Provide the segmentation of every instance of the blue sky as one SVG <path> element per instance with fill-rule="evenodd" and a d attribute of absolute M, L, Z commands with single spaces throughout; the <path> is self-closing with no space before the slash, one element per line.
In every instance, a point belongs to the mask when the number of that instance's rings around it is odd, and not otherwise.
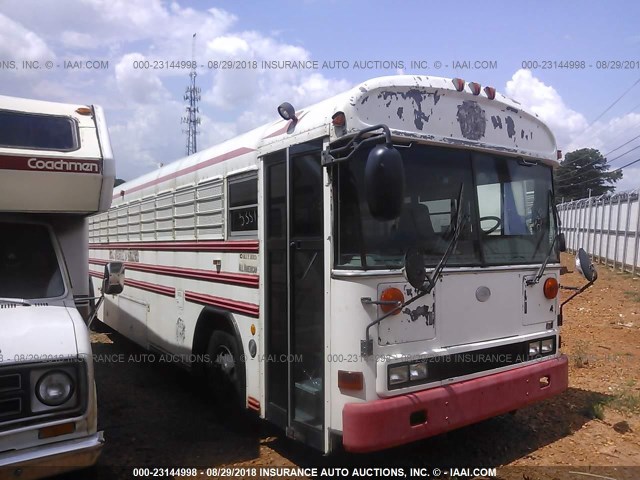
<path fill-rule="evenodd" d="M 5 0 L 0 2 L 0 61 L 17 61 L 17 69 L 0 68 L 0 94 L 70 102 L 102 104 L 107 113 L 120 178 L 130 179 L 183 156 L 185 140 L 179 120 L 184 107 L 182 95 L 188 80 L 188 70 L 140 70 L 132 67 L 139 60 L 190 60 L 192 34 L 196 32 L 196 60 L 206 68 L 199 70 L 198 82 L 203 91 L 200 148 L 210 146 L 275 118 L 275 106 L 286 99 L 299 108 L 339 92 L 371 77 L 401 73 L 418 73 L 464 79 L 494 86 L 541 116 L 551 127 L 563 152 L 582 147 L 595 147 L 606 153 L 640 133 L 640 84 L 635 87 L 601 118 L 592 122 L 640 77 L 640 4 L 633 2 L 434 2 L 414 1 L 392 2 L 313 0 L 263 2 L 123 0 L 63 0 L 43 2 L 28 0 Z M 215 71 L 205 67 L 208 60 L 342 60 L 350 63 L 347 69 L 319 69 L 315 71 Z M 56 66 L 64 60 L 109 60 L 109 67 L 103 70 L 21 69 L 22 60 L 53 61 Z M 552 61 L 585 61 L 585 69 L 522 69 L 523 60 Z M 377 60 L 404 62 L 404 69 L 354 69 L 353 62 Z M 621 189 L 640 188 L 640 169 L 627 168 Z M 453 68 L 453 62 L 495 61 L 496 68 Z M 597 61 L 633 61 L 629 69 L 597 69 Z M 640 157 L 640 148 L 612 162 L 615 167 Z M 428 69 L 410 69 L 412 59 L 428 62 Z M 610 159 L 640 144 L 640 139 L 613 153 Z"/>

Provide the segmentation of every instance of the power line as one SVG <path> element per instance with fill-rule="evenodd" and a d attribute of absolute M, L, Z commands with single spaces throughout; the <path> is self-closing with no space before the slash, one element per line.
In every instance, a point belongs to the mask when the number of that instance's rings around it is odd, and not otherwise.
<path fill-rule="evenodd" d="M 582 137 L 595 123 L 598 120 L 605 114 L 614 106 L 630 91 L 638 84 L 640 83 L 640 78 L 639 78 L 612 103 L 599 115 L 592 121 L 588 124 L 584 131 L 574 140 L 574 142 L 578 139 Z M 640 104 L 634 107 L 630 111 L 625 114 L 626 115 L 639 106 Z M 577 158 L 572 161 L 576 161 L 580 158 Z M 601 129 L 605 127 L 603 126 Z"/>

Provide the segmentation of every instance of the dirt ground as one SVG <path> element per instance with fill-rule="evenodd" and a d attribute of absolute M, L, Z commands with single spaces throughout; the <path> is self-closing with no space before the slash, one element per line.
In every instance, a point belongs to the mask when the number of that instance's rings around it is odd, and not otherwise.
<path fill-rule="evenodd" d="M 203 389 L 187 374 L 171 365 L 143 361 L 146 353 L 116 333 L 104 328 L 92 334 L 94 354 L 103 360 L 96 362 L 99 409 L 99 427 L 104 430 L 107 443 L 96 468 L 64 476 L 68 479 L 99 478 L 133 478 L 133 467 L 181 466 L 197 467 L 202 474 L 197 478 L 208 478 L 205 468 L 224 466 L 243 468 L 262 467 L 387 467 L 480 466 L 498 467 L 498 478 L 526 480 L 611 478 L 640 480 L 640 279 L 598 265 L 599 279 L 592 287 L 565 307 L 561 347 L 570 359 L 570 386 L 566 392 L 555 398 L 519 411 L 436 437 L 376 454 L 356 455 L 341 452 L 327 457 L 288 440 L 282 432 L 260 421 L 221 417 L 216 413 Z M 576 272 L 573 257 L 563 254 L 563 263 L 570 271 L 561 278 L 562 285 L 575 286 L 585 284 L 584 279 Z M 117 361 L 121 353 L 126 359 L 139 358 L 139 362 Z M 444 474 L 441 478 L 468 478 Z M 562 299 L 571 293 L 563 289 Z"/>

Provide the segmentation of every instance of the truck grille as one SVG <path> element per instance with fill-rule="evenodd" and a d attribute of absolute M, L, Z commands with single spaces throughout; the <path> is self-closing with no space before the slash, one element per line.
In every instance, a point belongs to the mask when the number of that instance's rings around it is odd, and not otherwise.
<path fill-rule="evenodd" d="M 22 417 L 22 410 L 25 405 L 28 405 L 29 395 L 27 388 L 23 388 L 23 385 L 28 386 L 27 370 L 24 370 L 20 372 L 0 373 L 0 422 Z"/>
<path fill-rule="evenodd" d="M 77 415 L 86 410 L 87 402 L 86 367 L 83 362 L 77 362 L 70 364 L 66 362 L 49 362 L 18 365 L 13 365 L 0 369 L 0 432 L 13 428 L 38 422 L 45 418 L 52 419 L 64 416 L 68 417 Z M 61 408 L 44 408 L 40 407 L 33 410 L 32 403 L 32 389 L 30 377 L 32 371 L 63 368 L 67 369 L 71 366 L 75 371 L 74 376 L 76 380 L 77 394 L 75 404 Z"/>

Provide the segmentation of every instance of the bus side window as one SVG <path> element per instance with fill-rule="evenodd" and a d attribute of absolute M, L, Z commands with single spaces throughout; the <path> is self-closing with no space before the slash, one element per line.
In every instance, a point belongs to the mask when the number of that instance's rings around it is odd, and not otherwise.
<path fill-rule="evenodd" d="M 256 236 L 258 227 L 257 188 L 257 173 L 252 173 L 228 178 L 228 230 L 229 236 Z"/>

